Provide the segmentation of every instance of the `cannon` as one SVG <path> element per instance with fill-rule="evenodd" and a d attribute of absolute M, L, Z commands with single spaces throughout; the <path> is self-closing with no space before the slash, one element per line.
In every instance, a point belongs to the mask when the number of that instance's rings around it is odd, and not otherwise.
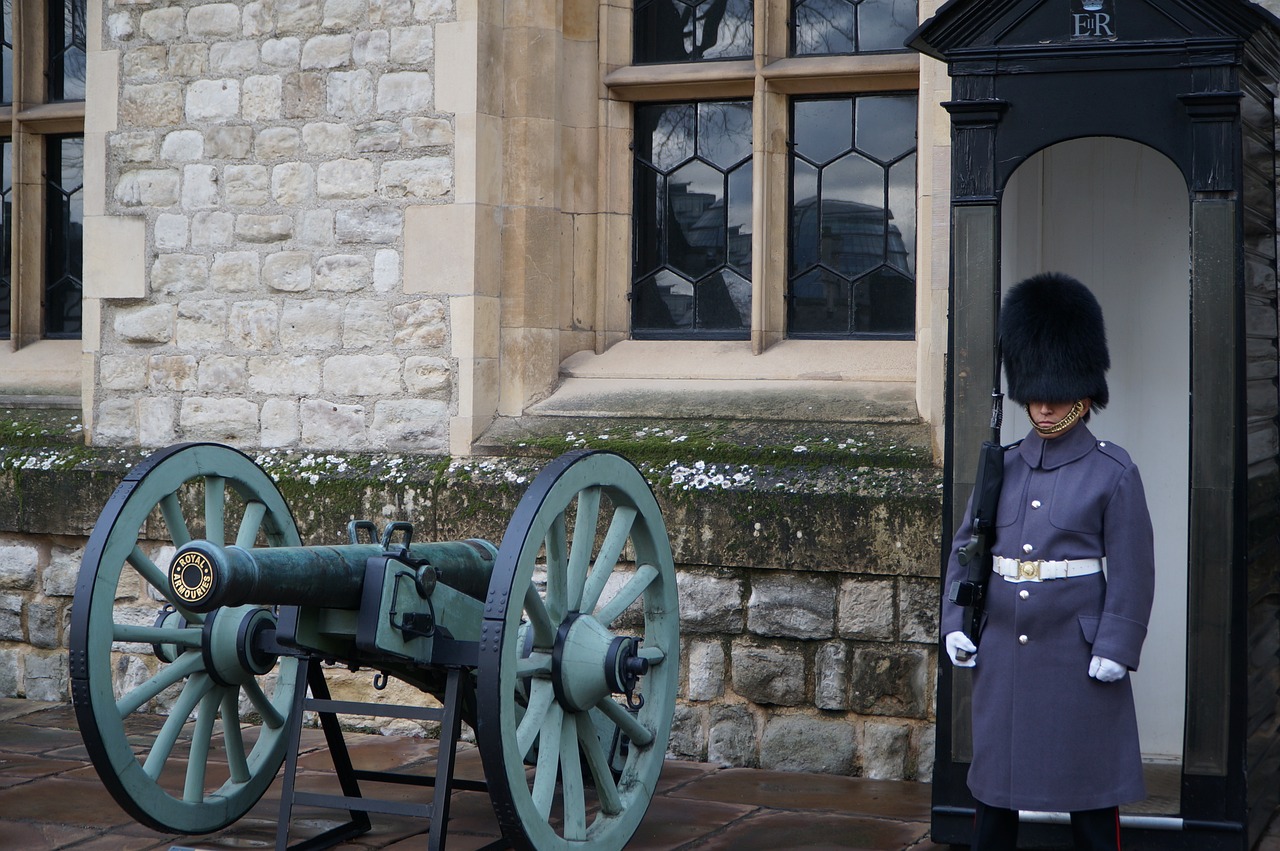
<path fill-rule="evenodd" d="M 613 452 L 573 451 L 546 465 L 521 498 L 498 546 L 479 540 L 419 543 L 406 523 L 390 523 L 379 537 L 372 522 L 352 522 L 345 545 L 303 546 L 291 511 L 269 475 L 243 452 L 215 443 L 188 443 L 158 451 L 133 468 L 110 497 L 87 543 L 73 602 L 69 662 L 74 710 L 93 766 L 117 803 L 140 823 L 173 834 L 208 834 L 230 825 L 253 808 L 285 765 L 277 847 L 286 847 L 303 711 L 317 708 L 345 791 L 332 806 L 350 810 L 352 822 L 296 847 L 324 847 L 369 828 L 368 811 L 398 812 L 364 803 L 336 726 L 337 702 L 328 701 L 323 663 L 374 672 L 375 686 L 392 676 L 438 698 L 442 723 L 429 847 L 444 848 L 450 788 L 467 788 L 451 777 L 459 721 L 473 727 L 486 787 L 503 834 L 500 848 L 605 850 L 622 848 L 635 831 L 654 793 L 669 737 L 678 682 L 679 624 L 674 566 L 665 525 L 648 483 L 631 463 Z M 142 716 L 158 705 L 168 711 L 154 738 L 138 735 Z"/>

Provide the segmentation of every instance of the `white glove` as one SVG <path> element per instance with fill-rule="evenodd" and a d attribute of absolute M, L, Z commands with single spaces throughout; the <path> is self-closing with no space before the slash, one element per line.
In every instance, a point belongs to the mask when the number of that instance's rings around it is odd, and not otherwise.
<path fill-rule="evenodd" d="M 976 663 L 976 647 L 963 631 L 954 631 L 947 634 L 944 640 L 947 653 L 953 665 L 960 667 L 974 667 Z M 966 654 L 963 658 L 959 657 L 961 653 Z"/>
<path fill-rule="evenodd" d="M 1089 668 L 1089 676 L 1105 683 L 1115 682 L 1123 678 L 1127 673 L 1126 667 L 1114 661 L 1094 655 Z"/>

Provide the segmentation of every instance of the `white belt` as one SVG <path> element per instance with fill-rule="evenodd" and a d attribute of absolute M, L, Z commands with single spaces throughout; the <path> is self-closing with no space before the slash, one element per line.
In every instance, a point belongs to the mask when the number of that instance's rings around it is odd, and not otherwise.
<path fill-rule="evenodd" d="M 1103 564 L 1101 559 L 1080 559 L 1053 561 L 1039 560 L 1029 561 L 997 556 L 993 559 L 993 571 L 1012 582 L 1040 581 L 1076 577 L 1102 572 Z"/>

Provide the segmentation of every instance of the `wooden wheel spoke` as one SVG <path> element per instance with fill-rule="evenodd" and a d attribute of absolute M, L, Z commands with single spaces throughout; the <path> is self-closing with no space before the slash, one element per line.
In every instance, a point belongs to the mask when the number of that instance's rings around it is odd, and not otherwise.
<path fill-rule="evenodd" d="M 574 714 L 567 713 L 563 714 L 559 748 L 559 758 L 561 777 L 561 794 L 563 806 L 564 838 L 571 841 L 581 841 L 586 839 L 586 814 L 585 791 L 581 769 L 581 758 L 578 745 L 577 722 Z"/>
<path fill-rule="evenodd" d="M 563 711 L 558 704 L 552 703 L 546 713 L 540 732 L 537 763 L 532 794 L 533 803 L 541 818 L 545 821 L 549 819 L 558 777 Z"/>
<path fill-rule="evenodd" d="M 200 653 L 185 653 L 172 664 L 165 667 L 153 677 L 130 691 L 117 700 L 116 708 L 122 717 L 129 715 L 164 690 L 185 678 L 203 671 L 203 659 Z"/>
<path fill-rule="evenodd" d="M 601 743 L 590 713 L 580 713 L 575 716 L 577 724 L 577 737 L 598 795 L 602 812 L 608 815 L 616 815 L 622 811 L 622 801 L 609 764 L 609 760 Z"/>
<path fill-rule="evenodd" d="M 237 530 L 235 545 L 239 547 L 248 549 L 254 546 L 268 507 L 262 501 L 252 500 L 246 503 L 244 512 Z"/>
<path fill-rule="evenodd" d="M 567 611 L 580 611 L 589 562 L 594 547 L 601 500 L 601 490 L 598 486 L 582 490 L 578 495 L 574 531 L 567 566 Z"/>
<path fill-rule="evenodd" d="M 239 693 L 237 689 L 231 688 L 224 692 L 221 707 L 221 715 L 224 745 L 228 761 L 231 780 L 237 783 L 247 782 L 251 777 L 242 735 L 238 703 Z"/>
<path fill-rule="evenodd" d="M 550 682 L 545 680 L 537 680 L 532 685 L 530 700 L 516 731 L 516 745 L 521 758 L 528 754 L 543 725 L 545 718 L 554 698 L 553 688 Z"/>
<path fill-rule="evenodd" d="M 550 649 L 555 642 L 556 629 L 546 605 L 531 581 L 525 592 L 524 605 L 524 610 L 533 629 L 533 647 Z"/>
<path fill-rule="evenodd" d="M 545 677 L 550 674 L 552 665 L 552 657 L 550 653 L 534 651 L 528 657 L 517 660 L 516 677 Z"/>
<path fill-rule="evenodd" d="M 606 626 L 611 624 L 632 603 L 639 598 L 658 576 L 659 572 L 655 566 L 646 564 L 639 567 L 636 572 L 621 590 L 610 601 L 600 608 L 596 615 L 597 619 Z"/>
<path fill-rule="evenodd" d="M 204 621 L 204 615 L 193 612 L 180 605 L 173 595 L 166 575 L 142 550 L 139 546 L 135 545 L 126 560 L 150 586 L 186 618 L 189 623 L 201 625 Z"/>
<path fill-rule="evenodd" d="M 183 795 L 183 799 L 190 803 L 200 803 L 204 797 L 204 784 L 214 726 L 218 708 L 222 701 L 225 688 L 213 688 L 201 698 L 188 756 Z"/>
<path fill-rule="evenodd" d="M 112 626 L 112 640 L 118 642 L 128 642 L 150 644 L 171 644 L 184 649 L 198 649 L 202 642 L 202 629 L 195 628 L 157 627 L 117 623 Z"/>
<path fill-rule="evenodd" d="M 579 611 L 588 613 L 593 612 L 630 536 L 637 513 L 636 509 L 630 506 L 618 506 L 615 510 L 609 527 L 584 586 Z"/>
<path fill-rule="evenodd" d="M 223 477 L 210 475 L 205 478 L 204 498 L 205 508 L 205 539 L 221 546 L 225 545 L 225 499 L 226 481 Z"/>
<path fill-rule="evenodd" d="M 212 681 L 205 673 L 197 673 L 188 679 L 179 698 L 172 707 L 169 715 L 158 734 L 143 765 L 144 772 L 153 780 L 157 780 L 188 717 L 204 697 L 214 686 Z"/>
<path fill-rule="evenodd" d="M 269 729 L 276 730 L 282 728 L 286 720 L 279 710 L 274 706 L 256 681 L 251 680 L 241 685 L 253 705 L 261 715 L 264 723 Z"/>
<path fill-rule="evenodd" d="M 567 578 L 566 527 L 564 511 L 556 515 L 547 532 L 545 539 L 546 577 L 546 606 L 552 620 L 557 623 L 563 620 L 568 610 Z"/>
<path fill-rule="evenodd" d="M 159 506 L 171 539 L 175 546 L 181 547 L 192 539 L 183 514 L 177 493 L 173 492 L 163 497 L 159 502 Z"/>
<path fill-rule="evenodd" d="M 639 747 L 646 747 L 654 740 L 654 734 L 649 730 L 632 714 L 624 707 L 619 704 L 610 696 L 605 696 L 596 706 L 626 735 L 630 738 L 633 744 Z"/>

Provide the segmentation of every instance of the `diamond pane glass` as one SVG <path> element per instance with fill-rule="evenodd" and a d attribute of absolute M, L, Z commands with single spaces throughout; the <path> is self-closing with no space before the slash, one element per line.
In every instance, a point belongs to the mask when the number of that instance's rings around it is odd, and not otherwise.
<path fill-rule="evenodd" d="M 721 169 L 728 169 L 750 157 L 752 152 L 751 106 L 745 102 L 723 103 L 699 103 L 698 138 L 697 146 L 699 155 Z"/>
<path fill-rule="evenodd" d="M 694 156 L 696 148 L 697 107 L 692 104 L 678 104 L 640 107 L 636 109 L 635 152 L 638 161 L 650 163 L 657 170 L 663 172 L 668 171 Z"/>
<path fill-rule="evenodd" d="M 77 338 L 81 331 L 83 196 L 83 137 L 50 137 L 47 142 L 46 217 L 46 283 L 44 295 L 44 336 L 52 338 Z"/>
<path fill-rule="evenodd" d="M 855 145 L 858 150 L 871 156 L 884 163 L 888 163 L 916 148 L 916 95 L 898 96 L 868 96 L 859 98 L 856 120 Z"/>
<path fill-rule="evenodd" d="M 722 59 L 750 59 L 753 54 L 754 16 L 752 0 L 636 0 L 634 8 L 634 63 L 683 62 Z"/>
<path fill-rule="evenodd" d="M 863 0 L 858 10 L 858 48 L 860 52 L 881 52 L 906 50 L 904 43 L 917 27 L 917 3 L 913 0 Z"/>
<path fill-rule="evenodd" d="M 3 0 L 2 9 L 3 14 L 2 35 L 0 39 L 0 103 L 9 104 L 13 103 L 13 44 L 12 21 L 12 0 Z"/>
<path fill-rule="evenodd" d="M 12 247 L 12 195 L 11 142 L 8 138 L 0 141 L 0 241 L 0 311 L 0 339 L 7 339 L 11 336 L 12 257 L 11 253 Z"/>
<path fill-rule="evenodd" d="M 794 119 L 793 139 L 795 153 L 817 164 L 824 164 L 850 149 L 852 145 L 853 120 L 853 101 L 849 99 L 834 100 L 804 100 L 795 102 L 793 111 Z"/>
<path fill-rule="evenodd" d="M 815 269 L 792 281 L 790 306 L 789 327 L 792 333 L 806 335 L 834 336 L 846 334 L 850 324 L 849 309 L 849 283 L 827 269 Z"/>
<path fill-rule="evenodd" d="M 62 0 L 48 4 L 50 41 L 49 52 L 49 96 L 51 101 L 66 101 L 83 100 L 85 96 L 86 50 L 86 0 Z"/>
<path fill-rule="evenodd" d="M 907 334 L 912 332 L 914 325 L 914 281 L 889 269 L 881 269 L 855 283 L 853 293 L 854 330 L 858 332 L 874 334 Z"/>
<path fill-rule="evenodd" d="M 850 0 L 797 0 L 794 9 L 794 55 L 832 55 L 856 53 L 857 23 L 856 7 Z"/>
<path fill-rule="evenodd" d="M 888 263 L 909 276 L 914 277 L 916 244 L 916 156 L 913 154 L 901 160 L 890 169 L 889 182 Z"/>

